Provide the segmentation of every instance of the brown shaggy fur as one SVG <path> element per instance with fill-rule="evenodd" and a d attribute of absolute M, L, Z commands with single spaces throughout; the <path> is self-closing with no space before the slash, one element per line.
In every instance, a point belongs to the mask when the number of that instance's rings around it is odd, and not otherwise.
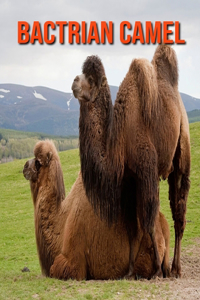
<path fill-rule="evenodd" d="M 112 105 L 109 87 L 101 60 L 96 56 L 89 56 L 83 64 L 82 75 L 76 77 L 73 83 L 72 88 L 75 97 L 79 99 L 80 105 L 80 146 L 81 168 L 86 193 L 95 210 L 111 224 L 123 213 L 131 242 L 137 227 L 137 215 L 143 229 L 150 234 L 153 242 L 158 268 L 157 275 L 161 274 L 160 264 L 157 253 L 154 235 L 154 224 L 159 206 L 159 178 L 168 178 L 170 203 L 175 226 L 175 250 L 172 271 L 175 276 L 181 276 L 180 253 L 181 241 L 185 226 L 185 215 L 187 198 L 190 185 L 189 177 L 190 171 L 190 144 L 188 120 L 178 89 L 178 71 L 176 54 L 169 45 L 158 45 L 151 63 L 144 59 L 135 59 L 131 64 L 128 72 L 119 88 L 114 107 Z M 130 257 L 130 270 L 134 261 L 134 257 Z"/>
<path fill-rule="evenodd" d="M 35 158 L 26 162 L 23 173 L 26 179 L 30 180 L 30 183 L 34 206 L 36 240 L 42 273 L 47 276 L 51 276 L 60 279 L 66 279 L 71 278 L 79 280 L 84 279 L 113 279 L 122 278 L 127 272 L 128 268 L 130 247 L 126 229 L 120 220 L 114 225 L 110 227 L 95 214 L 86 196 L 80 172 L 68 196 L 64 200 L 64 188 L 63 177 L 59 157 L 54 145 L 51 141 L 47 140 L 37 143 L 34 150 Z M 150 278 L 155 271 L 154 260 L 154 253 L 152 249 L 151 238 L 147 235 L 143 235 L 139 225 L 136 239 L 134 240 L 136 261 L 134 272 L 140 276 Z M 156 238 L 160 258 L 163 263 L 163 269 L 166 275 L 169 276 L 169 227 L 166 220 L 160 212 L 156 218 Z"/>

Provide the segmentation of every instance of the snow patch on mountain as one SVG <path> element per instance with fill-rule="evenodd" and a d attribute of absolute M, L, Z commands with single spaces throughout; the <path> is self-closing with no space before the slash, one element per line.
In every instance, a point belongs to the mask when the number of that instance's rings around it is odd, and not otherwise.
<path fill-rule="evenodd" d="M 9 91 L 11 90 L 0 89 L 0 92 L 7 93 L 11 92 Z"/>
<path fill-rule="evenodd" d="M 22 97 L 21 96 L 17 96 L 18 99 L 22 99 Z"/>
<path fill-rule="evenodd" d="M 0 95 L 0 98 L 4 98 L 5 96 L 4 95 Z"/>
<path fill-rule="evenodd" d="M 44 97 L 44 96 L 40 94 L 35 91 L 34 90 L 33 96 L 34 94 L 35 98 L 40 99 L 46 101 L 48 100 Z"/>
<path fill-rule="evenodd" d="M 71 94 L 71 98 L 67 101 L 68 110 L 70 110 L 70 101 L 72 100 L 73 96 L 73 94 Z"/>

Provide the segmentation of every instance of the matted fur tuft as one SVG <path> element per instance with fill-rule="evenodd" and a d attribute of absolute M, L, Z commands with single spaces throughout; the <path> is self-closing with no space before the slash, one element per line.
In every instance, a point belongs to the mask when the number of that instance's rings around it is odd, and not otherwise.
<path fill-rule="evenodd" d="M 178 63 L 176 54 L 172 47 L 168 45 L 162 44 L 157 47 L 153 58 L 152 63 L 155 67 L 158 75 L 158 78 L 163 79 L 168 82 L 170 82 L 173 87 L 177 86 L 178 84 Z"/>
<path fill-rule="evenodd" d="M 99 57 L 94 55 L 90 56 L 88 56 L 84 63 L 82 67 L 82 69 L 83 75 L 84 73 L 87 79 L 90 75 L 94 79 L 96 86 L 99 88 L 101 84 L 101 78 L 105 75 L 105 71 L 102 63 Z"/>

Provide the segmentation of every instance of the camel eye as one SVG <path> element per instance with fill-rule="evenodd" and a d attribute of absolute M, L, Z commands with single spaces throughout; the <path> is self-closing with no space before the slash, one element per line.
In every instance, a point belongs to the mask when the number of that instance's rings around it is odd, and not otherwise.
<path fill-rule="evenodd" d="M 37 160 L 35 160 L 35 166 L 37 171 L 39 171 L 39 170 L 41 166 L 40 162 Z"/>

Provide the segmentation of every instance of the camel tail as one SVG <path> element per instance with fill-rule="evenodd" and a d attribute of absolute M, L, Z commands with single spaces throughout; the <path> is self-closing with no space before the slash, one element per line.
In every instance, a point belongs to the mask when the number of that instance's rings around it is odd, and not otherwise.
<path fill-rule="evenodd" d="M 175 51 L 169 45 L 161 44 L 156 49 L 152 62 L 156 70 L 158 79 L 161 79 L 167 81 L 174 87 L 178 85 L 178 63 Z"/>
<path fill-rule="evenodd" d="M 157 79 L 155 70 L 153 66 L 148 60 L 144 59 L 134 59 L 130 66 L 129 72 L 134 76 L 136 83 L 141 109 L 142 115 L 146 126 L 148 126 L 154 121 L 157 114 L 158 109 L 157 104 L 158 106 L 158 92 Z"/>

